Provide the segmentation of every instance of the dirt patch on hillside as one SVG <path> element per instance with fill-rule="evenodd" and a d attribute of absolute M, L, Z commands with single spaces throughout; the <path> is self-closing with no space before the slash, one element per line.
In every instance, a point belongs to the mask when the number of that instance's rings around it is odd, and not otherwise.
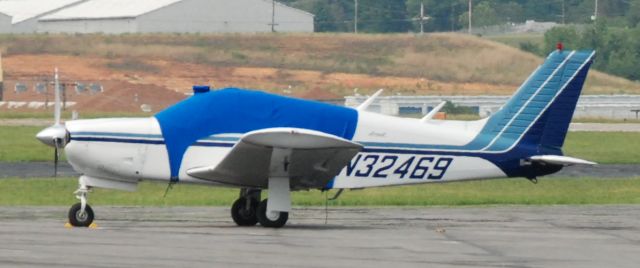
<path fill-rule="evenodd" d="M 232 87 L 261 89 L 281 94 L 317 99 L 341 97 L 354 93 L 367 94 L 384 87 L 387 94 L 467 95 L 494 94 L 511 94 L 517 85 L 497 85 L 478 83 L 446 83 L 420 78 L 385 76 L 339 73 L 326 73 L 315 71 L 252 67 L 223 67 L 159 60 L 149 61 L 142 59 L 135 59 L 138 63 L 128 63 L 137 66 L 152 66 L 153 71 L 137 70 L 119 70 L 113 67 L 123 66 L 121 60 L 114 59 L 53 55 L 16 55 L 3 58 L 5 73 L 5 101 L 38 101 L 53 100 L 52 95 L 47 96 L 34 92 L 33 87 L 38 81 L 51 81 L 54 68 L 59 68 L 60 78 L 67 85 L 67 100 L 77 103 L 72 109 L 84 112 L 141 112 L 141 105 L 147 105 L 155 112 L 184 98 L 193 85 L 209 84 L 215 88 Z M 77 82 L 86 84 L 99 83 L 105 88 L 102 94 L 76 93 L 72 84 Z M 24 83 L 30 89 L 26 92 L 17 94 L 13 89 L 16 82 Z"/>

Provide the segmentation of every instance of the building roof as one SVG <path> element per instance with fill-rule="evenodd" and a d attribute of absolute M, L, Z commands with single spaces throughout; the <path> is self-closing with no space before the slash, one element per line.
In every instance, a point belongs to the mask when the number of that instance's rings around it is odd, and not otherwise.
<path fill-rule="evenodd" d="M 40 19 L 45 21 L 66 20 L 95 19 L 122 18 L 134 18 L 184 0 L 89 0 L 84 2 L 48 15 Z M 276 2 L 276 4 L 282 7 L 311 16 L 315 16 L 313 14 Z M 9 0 L 17 2 L 25 1 L 34 2 L 41 1 L 45 2 L 50 1 L 73 1 L 77 2 L 82 0 Z M 271 3 L 271 0 L 260 0 L 265 1 Z"/>
<path fill-rule="evenodd" d="M 37 17 L 82 1 L 84 0 L 2 0 L 0 3 L 0 12 L 9 16 L 12 17 L 12 24 L 14 24 L 33 18 Z"/>
<path fill-rule="evenodd" d="M 167 6 L 184 0 L 91 0 L 86 2 L 67 8 L 41 18 L 41 20 L 65 20 L 88 19 L 123 18 L 133 18 Z"/>

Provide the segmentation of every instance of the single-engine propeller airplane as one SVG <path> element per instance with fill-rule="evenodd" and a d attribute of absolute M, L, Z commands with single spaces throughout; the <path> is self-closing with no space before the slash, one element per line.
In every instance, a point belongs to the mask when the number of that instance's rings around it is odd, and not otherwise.
<path fill-rule="evenodd" d="M 564 51 L 560 48 L 550 54 L 542 65 L 538 67 L 500 110 L 489 117 L 475 121 L 434 120 L 433 116 L 442 104 L 421 119 L 399 118 L 365 111 L 380 91 L 356 108 L 345 107 L 275 95 L 258 91 L 230 88 L 211 91 L 208 86 L 194 86 L 192 96 L 148 118 L 124 118 L 60 121 L 60 92 L 56 85 L 55 124 L 37 134 L 37 139 L 57 150 L 64 149 L 70 164 L 81 174 L 76 195 L 80 202 L 72 206 L 68 215 L 70 224 L 74 226 L 89 226 L 95 218 L 87 199 L 90 188 L 97 187 L 134 191 L 139 181 L 148 180 L 169 183 L 189 183 L 240 188 L 240 197 L 232 204 L 231 215 L 236 225 L 247 226 L 282 227 L 286 223 L 291 206 L 291 191 L 314 189 L 345 189 L 510 177 L 524 177 L 534 181 L 538 177 L 559 171 L 563 166 L 581 164 L 591 165 L 595 163 L 563 155 L 561 149 L 578 99 L 595 53 L 591 51 Z M 261 200 L 262 190 L 268 191 L 268 199 Z"/>

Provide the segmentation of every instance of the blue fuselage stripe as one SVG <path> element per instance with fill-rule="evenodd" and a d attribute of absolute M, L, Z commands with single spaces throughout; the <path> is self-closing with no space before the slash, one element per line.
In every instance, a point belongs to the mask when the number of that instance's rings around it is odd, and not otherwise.
<path fill-rule="evenodd" d="M 390 143 L 392 144 L 378 144 L 374 147 L 365 147 L 361 152 L 368 153 L 377 153 L 400 154 L 415 154 L 415 155 L 432 154 L 465 155 L 458 152 L 449 152 L 437 150 L 425 150 L 418 144 L 414 144 L 414 147 L 404 149 L 392 148 L 397 146 L 397 144 Z M 72 136 L 71 140 L 93 142 L 111 142 L 116 143 L 139 144 L 146 144 L 161 145 L 165 144 L 164 140 L 150 140 L 130 138 L 97 137 L 78 137 Z M 206 147 L 219 147 L 230 148 L 236 144 L 234 143 L 214 142 L 198 141 L 191 146 Z M 388 147 L 386 148 L 376 148 L 378 147 Z M 124 137 L 126 135 L 120 135 Z M 477 154 L 482 152 L 476 152 Z"/>
<path fill-rule="evenodd" d="M 142 139 L 131 137 L 127 138 L 124 134 L 119 136 L 123 138 L 109 137 L 90 137 L 80 136 L 82 137 L 72 136 L 70 140 L 74 141 L 99 142 L 124 143 L 129 144 L 141 144 L 164 145 L 165 141 L 161 139 L 157 139 L 153 140 L 149 139 Z M 198 141 L 191 146 L 210 147 L 233 147 L 235 143 L 213 142 L 202 141 Z"/>
<path fill-rule="evenodd" d="M 82 141 L 104 142 L 125 143 L 147 144 L 155 144 L 160 145 L 164 144 L 164 140 L 155 140 L 133 139 L 120 138 L 100 137 L 72 137 L 71 140 Z"/>

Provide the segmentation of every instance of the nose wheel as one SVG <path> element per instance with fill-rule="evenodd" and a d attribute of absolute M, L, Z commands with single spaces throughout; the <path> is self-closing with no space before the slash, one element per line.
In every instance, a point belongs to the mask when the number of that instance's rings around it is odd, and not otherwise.
<path fill-rule="evenodd" d="M 92 209 L 88 204 L 88 197 L 89 188 L 85 184 L 81 183 L 79 189 L 74 192 L 76 198 L 80 200 L 80 202 L 73 205 L 70 209 L 68 213 L 68 219 L 70 224 L 75 227 L 89 227 L 93 223 L 94 217 L 94 213 Z"/>
<path fill-rule="evenodd" d="M 75 227 L 89 227 L 93 223 L 94 217 L 94 213 L 91 207 L 87 204 L 85 207 L 83 212 L 81 203 L 75 203 L 70 209 L 68 215 L 68 219 L 70 224 Z"/>

